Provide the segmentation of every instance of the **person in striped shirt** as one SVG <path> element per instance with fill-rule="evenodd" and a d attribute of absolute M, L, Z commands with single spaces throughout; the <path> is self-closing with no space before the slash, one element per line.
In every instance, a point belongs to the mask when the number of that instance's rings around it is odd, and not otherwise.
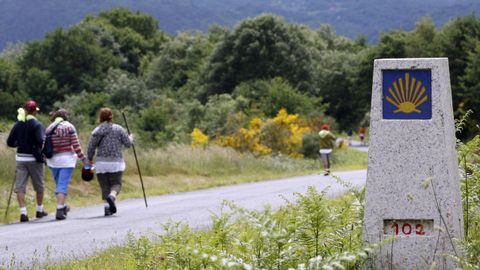
<path fill-rule="evenodd" d="M 86 165 L 88 161 L 82 150 L 74 125 L 68 121 L 69 115 L 65 109 L 59 109 L 52 113 L 51 116 L 53 121 L 46 130 L 46 134 L 52 134 L 53 152 L 53 156 L 47 160 L 47 164 L 52 172 L 56 185 L 55 193 L 57 198 L 57 204 L 56 219 L 61 221 L 65 219 L 70 208 L 66 203 L 67 191 L 69 183 L 70 183 L 72 174 L 76 164 L 77 158 L 81 160 Z"/>

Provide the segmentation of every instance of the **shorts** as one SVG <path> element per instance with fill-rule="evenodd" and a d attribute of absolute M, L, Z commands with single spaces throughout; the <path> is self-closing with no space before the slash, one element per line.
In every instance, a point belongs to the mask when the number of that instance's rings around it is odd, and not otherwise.
<path fill-rule="evenodd" d="M 105 200 L 110 193 L 111 191 L 115 191 L 118 195 L 119 194 L 121 189 L 122 183 L 121 184 L 122 176 L 123 172 L 121 170 L 120 172 L 110 173 L 97 173 L 97 178 L 101 188 L 102 195 L 102 199 Z"/>
<path fill-rule="evenodd" d="M 319 153 L 320 153 L 322 160 L 328 160 L 330 158 L 332 151 L 332 149 L 320 149 Z"/>
<path fill-rule="evenodd" d="M 44 164 L 34 161 L 16 161 L 15 188 L 15 193 L 25 193 L 28 180 L 29 175 L 32 180 L 32 184 L 35 192 L 40 193 L 44 192 Z"/>
<path fill-rule="evenodd" d="M 71 180 L 72 173 L 74 168 L 73 167 L 65 168 L 54 168 L 50 167 L 52 173 L 55 180 L 56 186 L 55 194 L 62 193 L 66 195 L 67 195 L 68 191 L 68 186 Z"/>

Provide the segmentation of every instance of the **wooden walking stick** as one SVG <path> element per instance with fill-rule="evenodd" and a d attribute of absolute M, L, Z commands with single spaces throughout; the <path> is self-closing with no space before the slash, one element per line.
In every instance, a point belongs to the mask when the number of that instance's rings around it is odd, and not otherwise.
<path fill-rule="evenodd" d="M 8 198 L 7 206 L 5 212 L 4 218 L 4 222 L 7 223 L 7 217 L 11 200 L 12 195 L 15 182 L 15 178 L 17 177 L 14 177 L 14 179 L 12 183 Z"/>
<path fill-rule="evenodd" d="M 133 145 L 132 143 L 132 147 L 136 163 L 136 164 L 140 179 L 143 193 L 145 204 L 146 207 L 148 207 L 145 191 L 143 181 L 141 172 L 137 156 L 134 143 Z M 122 110 L 122 115 L 124 120 L 127 131 L 129 135 L 131 134 L 129 129 L 125 113 Z"/>

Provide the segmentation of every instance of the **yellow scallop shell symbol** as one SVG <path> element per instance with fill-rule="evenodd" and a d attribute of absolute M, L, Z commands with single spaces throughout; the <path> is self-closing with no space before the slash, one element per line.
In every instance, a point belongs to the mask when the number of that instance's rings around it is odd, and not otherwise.
<path fill-rule="evenodd" d="M 393 90 L 391 86 L 388 90 L 389 95 L 387 95 L 386 100 L 398 108 L 393 112 L 396 113 L 400 112 L 407 113 L 421 113 L 418 107 L 429 99 L 425 92 L 426 90 L 425 86 L 423 86 L 421 81 L 417 81 L 415 77 L 410 78 L 410 74 L 405 72 L 405 77 L 393 82 Z"/>

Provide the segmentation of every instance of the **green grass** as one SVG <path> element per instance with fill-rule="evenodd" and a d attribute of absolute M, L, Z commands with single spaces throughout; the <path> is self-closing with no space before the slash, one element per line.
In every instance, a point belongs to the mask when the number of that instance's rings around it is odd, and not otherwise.
<path fill-rule="evenodd" d="M 166 194 L 176 192 L 188 191 L 232 184 L 260 181 L 321 172 L 322 166 L 320 160 L 310 160 L 294 159 L 284 156 L 257 158 L 250 154 L 242 154 L 231 149 L 212 145 L 205 148 L 193 148 L 188 145 L 177 145 L 173 144 L 165 148 L 159 149 L 136 149 L 146 190 L 147 196 Z M 89 182 L 82 181 L 80 175 L 80 164 L 78 164 L 69 187 L 68 203 L 73 207 L 80 207 L 101 202 L 100 189 L 96 180 Z M 14 176 L 15 168 L 15 150 L 0 144 L 0 195 L 0 212 L 2 221 L 7 203 L 7 199 Z M 119 199 L 134 198 L 139 198 L 143 196 L 134 157 L 131 150 L 125 150 L 124 155 L 127 166 L 124 176 L 123 186 Z M 351 150 L 336 150 L 332 162 L 334 171 L 349 170 L 366 168 L 367 160 L 367 154 L 359 151 Z M 50 172 L 46 167 L 45 172 L 45 179 L 46 187 L 44 203 L 46 210 L 51 212 L 55 209 L 56 201 L 54 195 L 55 185 Z M 35 213 L 35 194 L 30 183 L 27 188 L 26 200 L 29 213 Z M 18 204 L 13 194 L 7 221 L 9 222 L 18 221 Z M 86 143 L 88 134 L 81 134 L 82 147 L 86 148 Z M 5 141 L 5 134 L 0 134 L 1 140 Z"/>

